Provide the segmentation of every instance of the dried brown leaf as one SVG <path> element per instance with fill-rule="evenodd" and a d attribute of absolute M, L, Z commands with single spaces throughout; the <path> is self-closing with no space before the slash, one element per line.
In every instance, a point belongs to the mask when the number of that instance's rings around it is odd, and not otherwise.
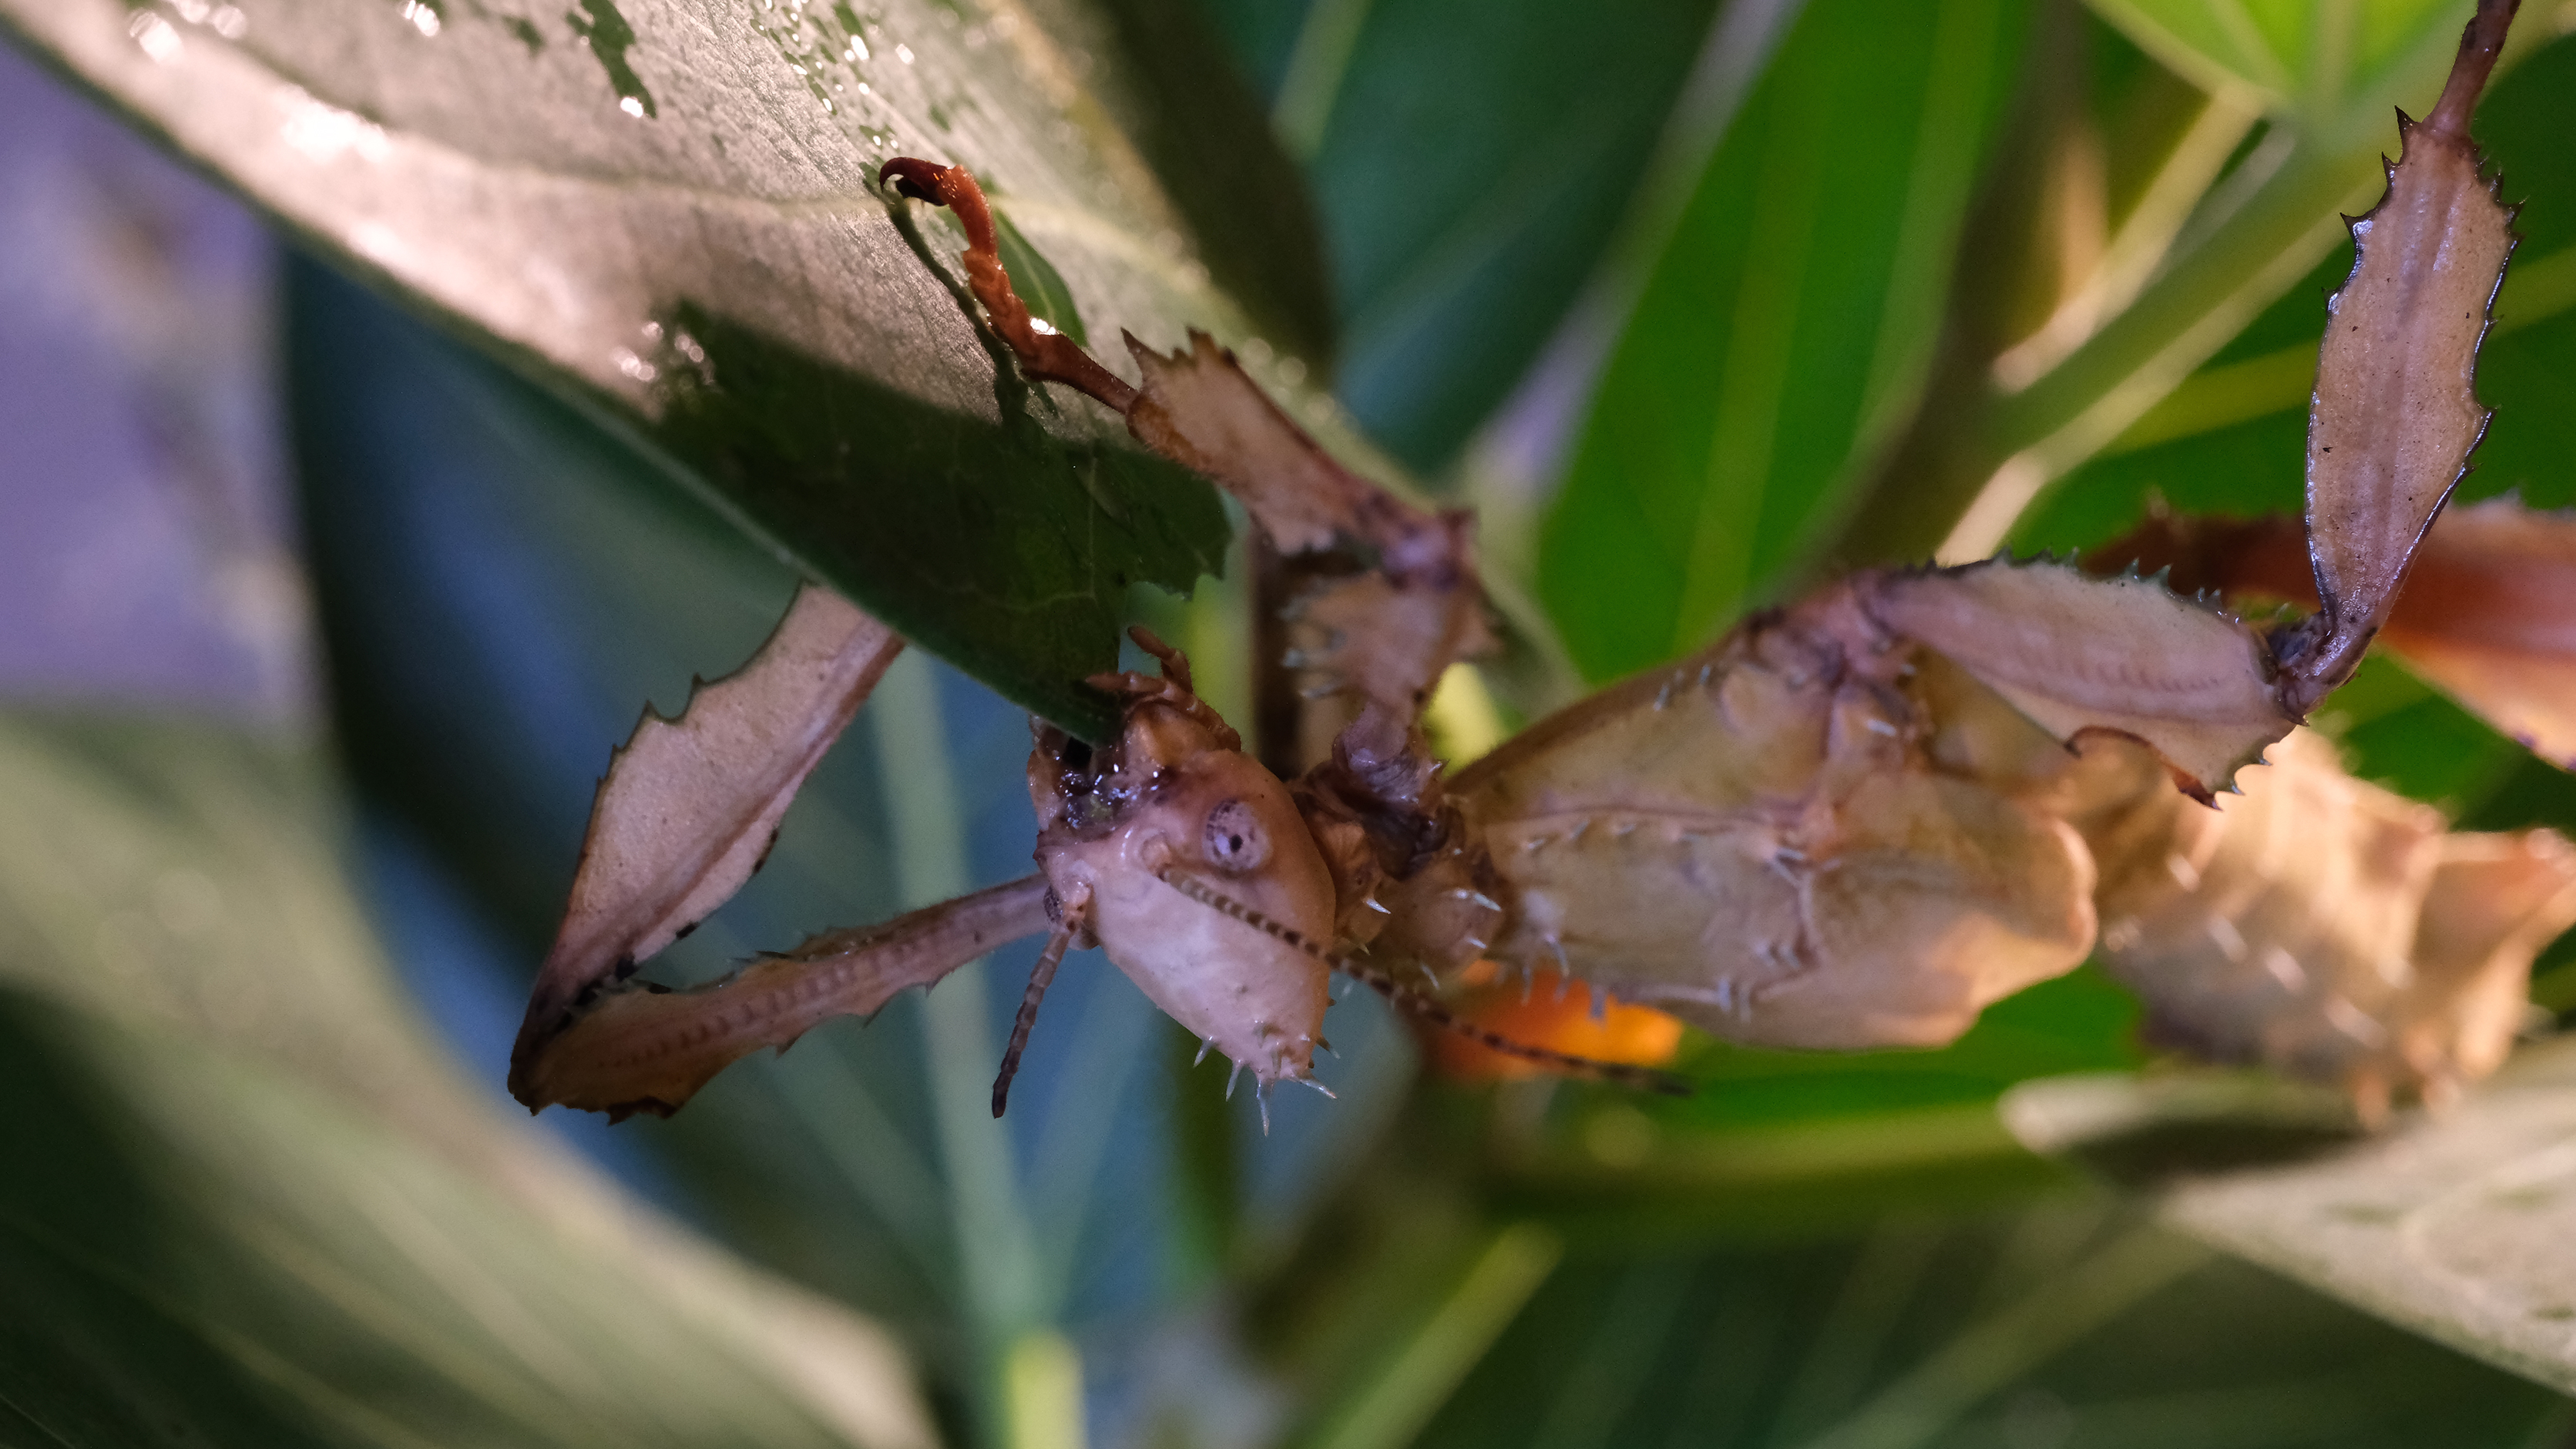
<path fill-rule="evenodd" d="M 2282 644 L 2286 703 L 2300 717 L 2349 675 L 2392 609 L 2419 544 L 2459 478 L 2491 415 L 2473 395 L 2474 364 L 2516 235 L 2469 135 L 2469 119 L 2515 7 L 2487 0 L 2464 34 L 2460 58 L 2434 112 L 2421 124 L 2402 123 L 2402 152 L 2381 203 L 2351 226 L 2357 249 L 2353 272 L 2330 301 L 2309 428 L 2307 498 L 2310 544 L 2323 606 L 2310 628 Z"/>
<path fill-rule="evenodd" d="M 2066 565 L 1996 561 L 1959 568 L 1866 576 L 1857 582 L 1868 614 L 1892 634 L 1920 641 L 1942 653 L 2063 741 L 2106 733 L 2138 740 L 2157 752 L 2185 791 L 2206 800 L 2294 724 L 2273 691 L 2267 653 L 2259 636 L 2238 620 L 2174 595 L 2154 579 L 2093 579 Z"/>
<path fill-rule="evenodd" d="M 648 711 L 599 788 L 581 860 L 555 943 L 542 966 L 513 1052 L 511 1089 L 524 1103 L 539 1104 L 529 1066 L 535 1053 L 587 991 L 656 954 L 737 891 L 758 868 L 797 789 L 866 698 L 903 644 L 889 629 L 827 589 L 809 585 L 800 591 L 777 630 L 742 670 L 696 690 L 679 720 L 666 720 Z"/>
<path fill-rule="evenodd" d="M 533 1110 L 555 1104 L 623 1117 L 639 1110 L 669 1116 L 720 1070 L 765 1045 L 783 1050 L 816 1024 L 836 1016 L 873 1014 L 906 987 L 927 986 L 999 945 L 1048 928 L 1045 880 L 1033 875 L 869 927 L 819 935 L 787 955 L 765 957 L 721 981 L 683 991 L 643 983 L 610 990 L 579 1011 L 569 1026 L 543 1043 L 513 1082 L 513 1092 Z"/>

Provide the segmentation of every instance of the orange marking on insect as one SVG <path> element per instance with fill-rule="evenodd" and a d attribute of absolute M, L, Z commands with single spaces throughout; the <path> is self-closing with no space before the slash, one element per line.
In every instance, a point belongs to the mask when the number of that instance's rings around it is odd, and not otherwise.
<path fill-rule="evenodd" d="M 1467 1025 L 1505 1038 L 1601 1062 L 1650 1067 L 1670 1063 L 1680 1044 L 1684 1024 L 1667 1013 L 1605 997 L 1597 1006 L 1592 991 L 1581 983 L 1544 970 L 1524 979 L 1509 979 L 1498 962 L 1480 959 L 1452 979 L 1458 988 L 1445 1003 Z M 1435 1070 L 1451 1079 L 1470 1082 L 1523 1079 L 1558 1074 L 1549 1067 L 1522 1055 L 1496 1051 L 1461 1033 L 1423 1028 L 1416 1032 Z"/>

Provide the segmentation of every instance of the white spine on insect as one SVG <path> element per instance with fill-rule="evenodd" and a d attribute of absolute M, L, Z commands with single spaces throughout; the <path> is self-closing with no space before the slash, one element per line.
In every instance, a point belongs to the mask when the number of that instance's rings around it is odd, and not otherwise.
<path fill-rule="evenodd" d="M 1088 936 L 1166 1013 L 1264 1083 L 1308 1078 L 1327 1005 L 1336 899 L 1331 875 L 1286 788 L 1241 750 L 1232 730 L 1180 686 L 1126 676 L 1134 693 L 1118 744 L 1093 758 L 1051 732 L 1042 732 L 1030 776 L 1041 825 L 1037 859 L 1051 886 L 1066 929 Z"/>

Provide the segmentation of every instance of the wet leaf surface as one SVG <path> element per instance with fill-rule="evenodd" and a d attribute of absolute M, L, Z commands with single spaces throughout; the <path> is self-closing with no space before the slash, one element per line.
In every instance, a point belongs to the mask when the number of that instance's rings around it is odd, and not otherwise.
<path fill-rule="evenodd" d="M 588 0 L 569 12 L 496 3 L 397 6 L 258 0 L 218 7 L 29 2 L 0 8 L 25 39 L 279 216 L 336 260 L 468 334 L 634 438 L 761 535 L 914 638 L 1034 709 L 1087 729 L 1107 724 L 1107 710 L 1072 682 L 1110 665 L 1130 582 L 1187 590 L 1223 548 L 1223 522 L 1202 484 L 1135 462 L 1104 414 L 997 379 L 994 356 L 871 182 L 875 165 L 903 148 L 969 163 L 994 184 L 1024 246 L 1043 256 L 1084 324 L 1173 342 L 1188 322 L 1240 339 L 1251 324 L 1208 280 L 1213 271 L 1267 273 L 1289 264 L 1212 262 L 1192 252 L 1188 224 L 1112 114 L 1123 102 L 1113 34 L 1059 35 L 1016 7 L 969 13 L 929 2 L 755 10 L 701 0 Z M 1089 475 L 1134 470 L 1155 482 L 1087 489 Z M 1101 94 L 1074 79 L 1089 64 Z"/>

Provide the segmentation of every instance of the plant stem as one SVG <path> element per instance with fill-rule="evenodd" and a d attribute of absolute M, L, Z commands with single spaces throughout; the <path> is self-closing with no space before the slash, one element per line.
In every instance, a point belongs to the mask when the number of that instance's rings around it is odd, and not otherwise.
<path fill-rule="evenodd" d="M 1869 486 L 1826 556 L 1843 567 L 1990 551 L 2039 492 L 2119 435 L 2308 270 L 2342 233 L 2338 212 L 2365 204 L 2377 184 L 2377 137 L 2362 145 L 2325 146 L 2301 140 L 2226 219 L 2140 293 L 2135 302 L 2026 389 L 2007 396 L 1991 382 L 1985 357 L 1955 355 L 1913 428 Z"/>
<path fill-rule="evenodd" d="M 2209 1261 L 2207 1251 L 2171 1234 L 2139 1227 L 2025 1297 L 1971 1327 L 1805 1446 L 1809 1449 L 1909 1449 L 1939 1437 L 1970 1408 L 2185 1273 Z"/>
<path fill-rule="evenodd" d="M 990 1114 L 991 1079 L 999 1054 L 987 994 L 988 957 L 958 969 L 923 999 L 920 1018 L 936 1138 L 945 1168 L 958 1281 L 976 1361 L 974 1399 L 986 1442 L 1000 1443 L 1025 1412 L 1017 1387 L 1063 1382 L 1063 1376 L 1013 1374 L 1012 1363 L 1031 1333 L 1044 1331 L 1040 1301 L 1043 1283 L 1032 1233 L 1017 1195 L 1008 1133 Z M 898 887 L 907 906 L 924 905 L 965 893 L 969 886 L 964 826 L 932 664 L 918 650 L 905 652 L 885 674 L 868 711 L 894 835 Z M 1080 1423 L 1079 1371 L 1072 1376 L 1072 1422 Z"/>
<path fill-rule="evenodd" d="M 1464 1272 L 1385 1365 L 1312 1440 L 1316 1449 L 1394 1449 L 1412 1442 L 1556 1266 L 1563 1249 L 1560 1238 L 1549 1229 L 1523 1221 L 1497 1229 L 1473 1255 Z"/>

